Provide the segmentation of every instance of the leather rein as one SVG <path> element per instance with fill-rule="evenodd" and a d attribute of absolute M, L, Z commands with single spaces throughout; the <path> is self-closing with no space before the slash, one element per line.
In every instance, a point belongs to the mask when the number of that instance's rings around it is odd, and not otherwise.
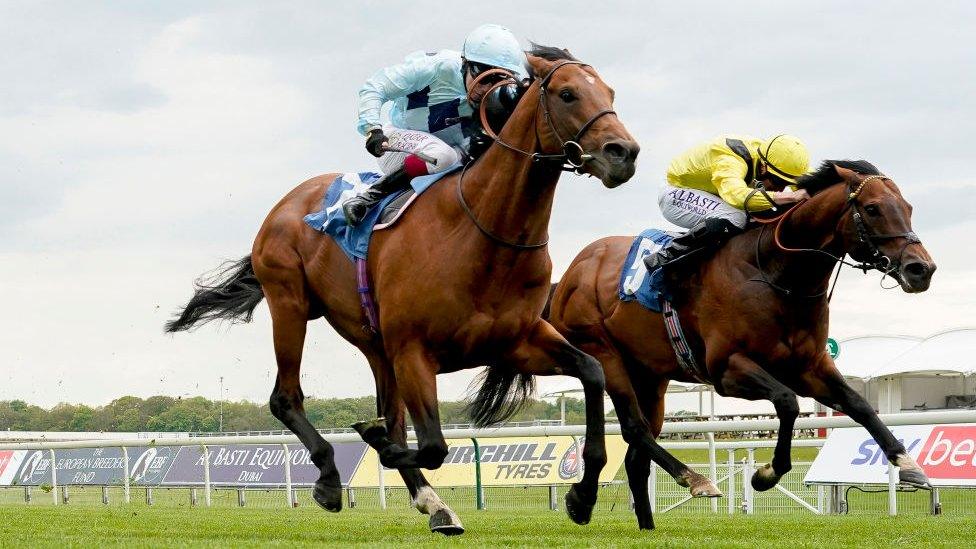
<path fill-rule="evenodd" d="M 793 296 L 795 291 L 780 286 L 770 281 L 762 267 L 761 258 L 761 247 L 762 237 L 768 225 L 773 225 L 773 242 L 778 250 L 788 253 L 798 253 L 805 252 L 818 253 L 827 256 L 839 265 L 832 284 L 822 292 L 816 294 L 795 296 L 807 298 L 817 298 L 826 295 L 829 302 L 842 267 L 846 265 L 862 271 L 866 274 L 870 270 L 877 270 L 883 274 L 882 281 L 900 266 L 902 257 L 908 245 L 921 242 L 915 232 L 909 231 L 901 233 L 881 234 L 874 232 L 865 221 L 858 198 L 866 184 L 871 181 L 889 179 L 883 175 L 869 175 L 861 180 L 854 186 L 848 183 L 848 194 L 841 217 L 850 209 L 858 244 L 867 248 L 870 257 L 869 261 L 860 261 L 853 263 L 845 260 L 846 253 L 839 257 L 822 249 L 814 248 L 792 248 L 784 245 L 781 238 L 782 228 L 786 220 L 794 214 L 808 199 L 801 200 L 781 214 L 772 218 L 764 219 L 752 218 L 762 226 L 756 247 L 756 262 L 761 278 L 750 280 L 764 283 L 788 296 Z M 897 238 L 905 238 L 906 242 L 899 253 L 898 259 L 894 262 L 880 251 L 876 243 Z"/>
<path fill-rule="evenodd" d="M 474 96 L 469 90 L 468 99 L 475 104 L 480 104 L 478 109 L 483 131 L 496 143 L 507 149 L 529 157 L 535 162 L 559 162 L 561 170 L 579 173 L 585 164 L 594 157 L 586 152 L 579 142 L 587 131 L 602 117 L 610 114 L 617 115 L 613 109 L 601 110 L 581 126 L 572 139 L 564 140 L 554 125 L 550 112 L 547 97 L 548 84 L 557 70 L 568 65 L 589 66 L 583 62 L 568 60 L 564 60 L 552 68 L 538 83 L 540 89 L 539 104 L 550 130 L 562 144 L 562 153 L 548 154 L 523 150 L 505 142 L 493 131 L 488 122 L 486 98 L 497 89 L 506 86 L 519 84 L 511 72 L 501 69 L 493 69 L 482 72 L 471 82 L 470 89 L 475 90 L 483 81 L 501 77 L 499 81 L 495 82 L 480 96 Z M 523 244 L 504 239 L 494 234 L 480 223 L 464 197 L 462 187 L 463 179 L 470 162 L 463 167 L 456 187 L 458 200 L 464 211 L 479 230 L 492 241 L 500 245 L 519 250 L 532 250 L 547 246 L 549 239 L 537 243 Z M 536 139 L 540 141 L 538 131 L 538 124 L 536 124 Z"/>

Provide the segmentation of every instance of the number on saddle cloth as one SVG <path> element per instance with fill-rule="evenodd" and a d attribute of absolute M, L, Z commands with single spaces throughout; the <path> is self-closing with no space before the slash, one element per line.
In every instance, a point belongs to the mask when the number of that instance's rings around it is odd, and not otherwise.
<path fill-rule="evenodd" d="M 644 257 L 657 252 L 668 245 L 675 236 L 670 233 L 655 229 L 649 229 L 644 231 L 634 239 L 623 266 L 618 287 L 618 296 L 621 301 L 637 301 L 642 305 L 652 311 L 661 312 L 661 298 L 667 294 L 662 273 L 660 269 L 653 274 L 648 273 L 643 261 Z"/>

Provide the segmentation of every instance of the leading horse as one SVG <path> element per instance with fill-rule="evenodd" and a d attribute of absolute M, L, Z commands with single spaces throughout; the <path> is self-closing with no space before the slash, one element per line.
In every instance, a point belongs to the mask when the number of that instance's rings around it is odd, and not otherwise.
<path fill-rule="evenodd" d="M 552 325 L 582 350 L 597 358 L 605 368 L 607 390 L 616 408 L 624 438 L 630 444 L 625 461 L 640 529 L 654 528 L 646 487 L 651 458 L 682 483 L 700 476 L 668 453 L 654 450 L 648 440 L 660 434 L 664 415 L 664 395 L 670 380 L 709 382 L 720 395 L 772 402 L 781 421 L 772 462 L 757 470 L 751 482 L 758 491 L 770 489 L 791 469 L 790 450 L 793 427 L 799 412 L 796 394 L 809 397 L 846 414 L 865 427 L 900 471 L 901 482 L 929 488 L 929 480 L 865 399 L 848 386 L 825 349 L 828 327 L 829 285 L 833 269 L 848 255 L 866 268 L 875 268 L 896 279 L 905 293 L 925 292 L 936 266 L 911 228 L 911 208 L 894 182 L 865 161 L 826 161 L 817 171 L 798 180 L 797 185 L 810 193 L 811 199 L 797 204 L 771 223 L 762 223 L 729 241 L 708 260 L 665 274 L 674 306 L 693 351 L 703 365 L 697 372 L 681 368 L 670 345 L 662 314 L 648 310 L 636 302 L 618 299 L 618 283 L 633 237 L 608 237 L 590 244 L 576 257 L 552 294 L 548 318 Z"/>
<path fill-rule="evenodd" d="M 302 216 L 319 209 L 323 195 L 338 174 L 318 176 L 299 185 L 273 208 L 257 235 L 251 254 L 212 281 L 202 283 L 180 315 L 166 326 L 167 331 L 183 330 L 215 318 L 248 320 L 257 302 L 266 297 L 270 311 L 278 372 L 270 403 L 271 412 L 302 440 L 322 473 L 313 490 L 313 499 L 328 511 L 341 511 L 341 488 L 332 448 L 306 419 L 299 373 L 307 322 L 322 317 L 366 356 L 376 381 L 379 419 L 356 425 L 365 440 L 378 451 L 382 464 L 400 469 L 417 509 L 430 515 L 430 529 L 448 534 L 464 532 L 459 519 L 439 499 L 417 468 L 439 468 L 448 452 L 438 417 L 436 374 L 487 365 L 471 415 L 482 426 L 504 420 L 531 391 L 532 376 L 562 374 L 579 378 L 585 390 L 587 430 L 584 477 L 566 495 L 566 510 L 573 521 L 587 523 L 596 500 L 599 474 L 605 463 L 603 394 L 604 372 L 597 361 L 571 345 L 540 317 L 550 288 L 551 263 L 546 243 L 555 187 L 565 164 L 600 179 L 608 189 L 624 183 L 633 175 L 639 147 L 612 110 L 613 92 L 593 69 L 560 49 L 536 46 L 527 55 L 534 76 L 495 142 L 470 168 L 441 179 L 423 194 L 392 230 L 379 231 L 372 236 L 368 266 L 378 310 L 378 336 L 363 330 L 364 323 L 354 266 L 333 240 L 306 227 Z M 405 409 L 410 415 L 419 444 L 416 450 L 406 448 Z"/>

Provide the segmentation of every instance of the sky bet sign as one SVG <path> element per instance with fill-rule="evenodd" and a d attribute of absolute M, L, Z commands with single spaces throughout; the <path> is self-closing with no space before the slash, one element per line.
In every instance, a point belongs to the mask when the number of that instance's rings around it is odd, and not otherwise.
<path fill-rule="evenodd" d="M 976 486 L 976 424 L 958 424 L 896 427 L 891 430 L 924 470 L 935 486 Z M 833 430 L 804 479 L 805 483 L 887 483 L 887 460 L 877 443 L 863 428 L 846 428 Z"/>

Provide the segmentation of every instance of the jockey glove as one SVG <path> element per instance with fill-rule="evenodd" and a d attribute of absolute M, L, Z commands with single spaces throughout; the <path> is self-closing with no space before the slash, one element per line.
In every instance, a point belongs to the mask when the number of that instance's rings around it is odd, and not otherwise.
<path fill-rule="evenodd" d="M 367 139 L 365 147 L 368 152 L 377 158 L 382 156 L 384 152 L 382 147 L 388 140 L 381 129 L 375 129 L 371 130 Z"/>

